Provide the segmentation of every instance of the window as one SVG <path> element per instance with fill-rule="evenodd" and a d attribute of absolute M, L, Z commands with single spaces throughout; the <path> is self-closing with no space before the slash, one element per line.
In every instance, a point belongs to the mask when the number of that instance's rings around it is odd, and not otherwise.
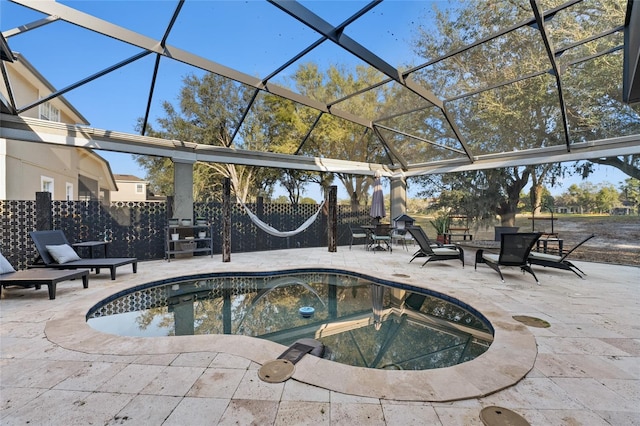
<path fill-rule="evenodd" d="M 53 200 L 54 196 L 54 179 L 46 176 L 41 176 L 41 191 L 43 192 L 47 192 L 51 193 L 51 197 Z"/>
<path fill-rule="evenodd" d="M 142 183 L 138 183 L 137 185 L 136 183 L 136 193 L 139 194 L 143 194 L 144 192 L 144 185 Z"/>
<path fill-rule="evenodd" d="M 66 184 L 66 200 L 69 201 L 70 201 L 74 199 L 73 188 L 73 184 L 68 182 Z"/>
<path fill-rule="evenodd" d="M 45 102 L 39 106 L 40 119 L 58 122 L 60 122 L 60 111 L 49 102 Z"/>

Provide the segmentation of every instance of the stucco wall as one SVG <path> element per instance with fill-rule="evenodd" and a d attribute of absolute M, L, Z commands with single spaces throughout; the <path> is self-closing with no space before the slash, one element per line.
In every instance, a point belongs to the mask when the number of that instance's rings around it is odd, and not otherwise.
<path fill-rule="evenodd" d="M 44 145 L 19 141 L 9 141 L 6 147 L 7 191 L 7 199 L 26 200 L 34 200 L 36 191 L 41 190 L 41 177 L 45 176 L 54 180 L 53 200 L 66 200 L 66 184 L 71 183 L 74 187 L 74 198 L 77 194 L 77 177 L 75 165 L 79 162 L 75 148 L 49 147 Z"/>

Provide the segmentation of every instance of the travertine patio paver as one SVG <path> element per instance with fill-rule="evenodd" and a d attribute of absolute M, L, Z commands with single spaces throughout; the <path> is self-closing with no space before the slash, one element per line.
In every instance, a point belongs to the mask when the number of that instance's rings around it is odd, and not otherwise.
<path fill-rule="evenodd" d="M 467 266 L 432 263 L 424 268 L 408 262 L 411 254 L 400 249 L 387 256 L 340 247 L 337 253 L 329 253 L 326 248 L 234 254 L 230 263 L 222 263 L 219 258 L 194 258 L 168 263 L 162 261 L 140 262 L 138 274 L 121 273 L 116 281 L 93 276 L 89 290 L 61 284 L 56 300 L 49 300 L 45 292 L 7 288 L 0 303 L 0 421 L 1 425 L 47 424 L 53 425 L 98 424 L 110 425 L 313 424 L 391 424 L 480 425 L 479 410 L 493 404 L 517 411 L 533 425 L 640 425 L 640 328 L 636 319 L 640 317 L 640 268 L 577 262 L 588 275 L 584 281 L 565 271 L 534 268 L 542 284 L 538 286 L 514 268 L 506 274 L 504 285 L 490 268 L 473 269 L 473 250 L 467 250 Z M 456 373 L 437 372 L 426 376 L 433 381 L 406 379 L 422 374 L 405 372 L 399 375 L 369 374 L 305 356 L 298 364 L 293 378 L 283 384 L 265 384 L 256 376 L 260 364 L 281 354 L 283 346 L 254 339 L 197 336 L 182 340 L 180 346 L 162 338 L 129 339 L 97 333 L 82 323 L 88 307 L 112 293 L 132 285 L 183 274 L 244 270 L 273 270 L 293 267 L 335 267 L 425 287 L 452 295 L 489 315 L 498 327 L 492 353 L 456 367 Z M 529 359 L 527 352 L 534 350 L 530 368 L 518 382 L 486 395 L 444 402 L 429 401 L 430 396 L 456 399 L 475 387 L 479 393 L 498 384 Z M 552 327 L 541 329 L 522 326 L 510 318 L 514 315 L 528 315 L 547 320 Z M 496 380 L 482 375 L 487 367 L 497 370 Z M 412 398 L 396 399 L 395 395 L 416 395 Z M 325 386 L 310 383 L 317 377 Z M 457 381 L 466 381 L 465 388 L 456 386 Z M 450 395 L 441 395 L 447 383 Z"/>

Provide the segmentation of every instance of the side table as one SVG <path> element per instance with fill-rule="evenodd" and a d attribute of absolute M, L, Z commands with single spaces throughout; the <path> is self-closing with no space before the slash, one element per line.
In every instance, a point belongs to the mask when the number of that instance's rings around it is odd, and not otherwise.
<path fill-rule="evenodd" d="M 104 247 L 104 257 L 107 258 L 108 256 L 108 250 L 107 248 L 111 241 L 87 241 L 83 242 L 73 243 L 72 246 L 77 249 L 82 248 L 89 248 L 90 258 L 95 258 L 94 253 L 94 249 L 97 247 Z"/>

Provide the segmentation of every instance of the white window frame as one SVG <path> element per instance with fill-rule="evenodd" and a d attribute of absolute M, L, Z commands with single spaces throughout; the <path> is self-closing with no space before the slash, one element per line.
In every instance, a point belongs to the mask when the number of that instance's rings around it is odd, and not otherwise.
<path fill-rule="evenodd" d="M 140 183 L 136 183 L 135 192 L 137 194 L 144 194 L 144 184 Z"/>
<path fill-rule="evenodd" d="M 73 183 L 67 181 L 65 189 L 66 193 L 66 200 L 68 201 L 72 201 L 74 198 L 74 187 Z"/>
<path fill-rule="evenodd" d="M 41 183 L 40 187 L 42 192 L 50 192 L 51 196 L 51 199 L 54 199 L 54 179 L 50 177 L 42 175 L 41 176 Z M 48 189 L 44 186 L 48 186 L 49 188 Z"/>
<path fill-rule="evenodd" d="M 54 106 L 48 101 L 44 103 L 39 105 L 39 113 L 40 119 L 57 122 L 60 122 L 60 110 Z"/>

